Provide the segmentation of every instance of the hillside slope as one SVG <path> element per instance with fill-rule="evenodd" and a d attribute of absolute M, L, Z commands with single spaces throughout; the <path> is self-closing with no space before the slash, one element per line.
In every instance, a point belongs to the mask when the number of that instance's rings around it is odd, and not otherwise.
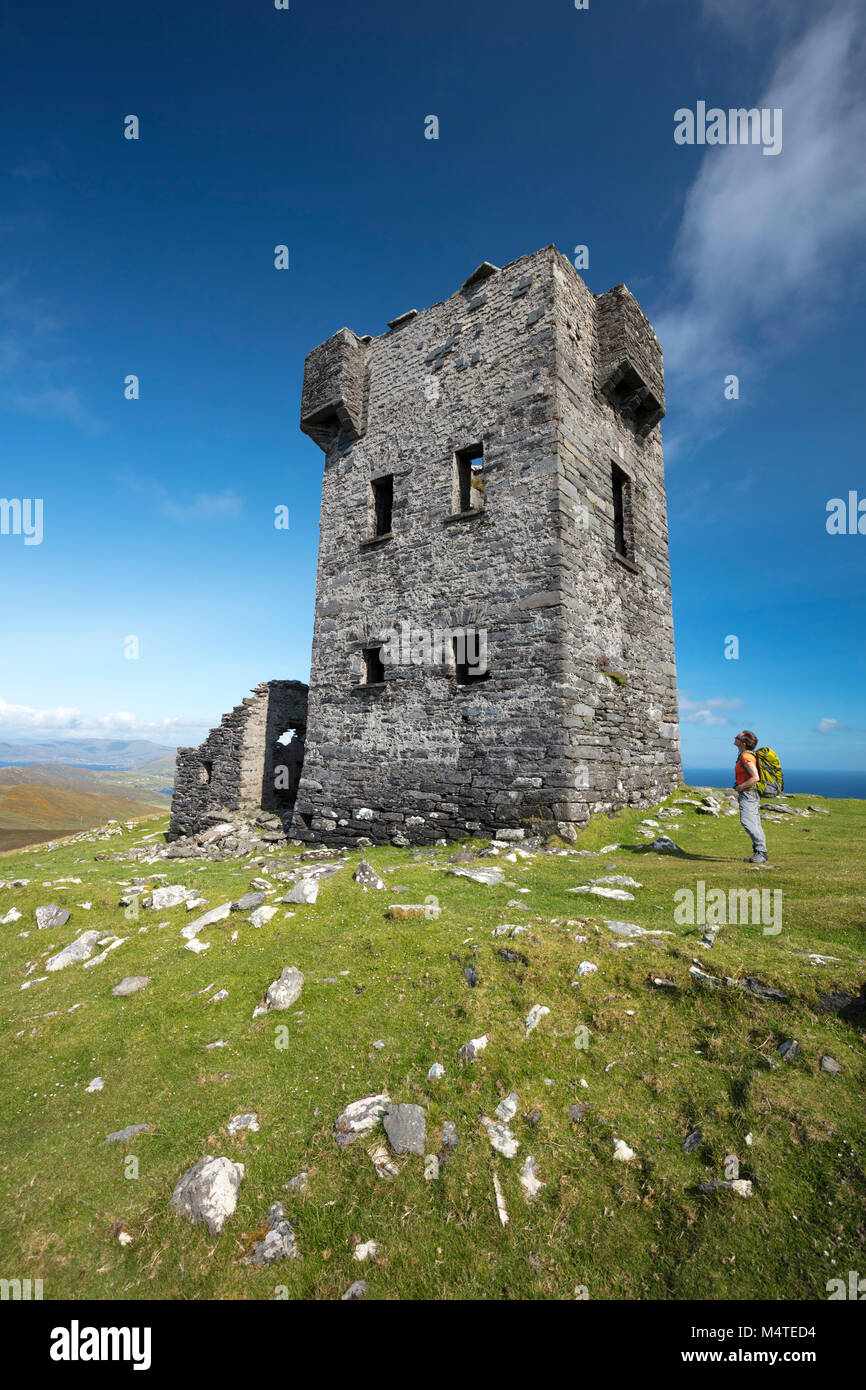
<path fill-rule="evenodd" d="M 96 837 L 3 859 L 0 918 L 14 907 L 22 916 L 0 927 L 0 1041 L 8 1068 L 0 1104 L 4 1199 L 0 1206 L 0 1251 L 4 1267 L 44 1282 L 44 1298 L 338 1298 L 360 1278 L 370 1299 L 575 1299 L 826 1299 L 827 1280 L 863 1267 L 865 913 L 861 875 L 866 803 L 790 797 L 785 817 L 767 826 L 772 869 L 746 867 L 747 840 L 733 816 L 702 814 L 675 795 L 658 821 L 681 851 L 654 850 L 644 811 L 594 820 L 574 847 L 487 850 L 481 841 L 432 849 L 373 848 L 364 852 L 388 887 L 365 892 L 353 876 L 359 850 L 321 884 L 315 904 L 280 903 L 296 871 L 328 864 L 286 848 L 263 857 L 129 862 L 103 856 L 153 839 L 161 820 L 103 842 Z M 122 886 L 137 876 L 143 889 L 160 882 L 201 889 L 210 909 L 239 898 L 256 878 L 277 914 L 259 928 L 240 910 L 200 932 L 201 955 L 186 949 L 180 932 L 198 912 L 119 905 Z M 244 1164 L 237 1205 L 220 1235 L 186 1222 L 168 1207 L 176 1183 L 205 1154 Z M 333 1125 L 348 1103 L 379 1094 L 421 1108 L 427 1126 L 422 1156 L 390 1153 L 382 1125 L 341 1149 Z M 688 892 L 698 907 L 711 890 L 766 890 L 764 919 L 707 928 L 683 919 Z M 262 1269 L 244 1263 L 278 1200 L 296 1232 L 299 1256 Z M 89 928 L 123 940 L 101 963 L 46 973 L 45 960 Z M 304 973 L 302 993 L 290 1009 L 252 1018 L 264 992 L 288 965 Z M 485 1124 L 513 1092 L 514 1158 L 495 1151 Z M 570 891 L 609 876 L 635 879 L 626 900 Z M 37 930 L 34 909 L 54 902 L 72 911 L 66 926 Z M 426 903 L 430 916 L 390 920 L 388 904 Z M 126 998 L 111 995 L 122 976 L 146 975 L 147 986 Z M 500 869 L 503 880 L 486 886 L 452 870 Z M 520 1176 L 529 1157 L 542 1186 L 530 1201 Z M 753 1195 L 701 1188 L 739 1175 Z M 251 1111 L 261 1128 L 229 1133 L 229 1120 Z M 150 1126 L 126 1143 L 105 1140 L 128 1125 Z M 489 1041 L 471 1062 L 458 1049 L 485 1034 Z M 608 921 L 637 925 L 652 935 L 622 936 Z M 378 1250 L 362 1265 L 354 1250 L 372 1240 Z M 530 1032 L 525 1024 L 536 1004 L 548 1010 Z M 494 1177 L 509 1219 L 500 1224 Z"/>
<path fill-rule="evenodd" d="M 0 784 L 0 830 L 20 830 L 47 827 L 58 834 L 98 825 L 109 819 L 127 820 L 153 814 L 153 804 L 138 802 L 127 797 L 78 790 L 73 787 L 35 783 L 7 786 Z"/>

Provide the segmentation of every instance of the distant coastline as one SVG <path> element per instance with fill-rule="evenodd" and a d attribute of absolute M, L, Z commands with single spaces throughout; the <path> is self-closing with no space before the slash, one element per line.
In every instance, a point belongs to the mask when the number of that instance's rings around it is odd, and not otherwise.
<path fill-rule="evenodd" d="M 827 771 L 811 770 L 784 770 L 785 790 L 791 793 L 809 794 L 830 798 L 866 799 L 866 771 L 831 770 Z M 728 787 L 733 785 L 733 761 L 729 768 L 705 768 L 690 766 L 684 767 L 684 778 L 687 785 L 698 786 Z"/>

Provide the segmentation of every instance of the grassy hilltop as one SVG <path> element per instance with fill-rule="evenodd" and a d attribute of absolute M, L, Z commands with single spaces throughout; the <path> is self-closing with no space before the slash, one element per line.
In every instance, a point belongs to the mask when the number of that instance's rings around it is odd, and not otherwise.
<path fill-rule="evenodd" d="M 459 846 L 363 851 L 388 888 L 364 892 L 351 876 L 363 852 L 352 851 L 312 905 L 284 905 L 259 929 L 240 911 L 200 933 L 211 947 L 199 956 L 185 949 L 179 930 L 198 914 L 180 906 L 126 916 L 120 886 L 150 867 L 100 858 L 166 829 L 163 816 L 103 843 L 65 843 L 0 857 L 0 918 L 14 906 L 23 916 L 0 927 L 3 1057 L 0 1251 L 6 1276 L 44 1279 L 44 1298 L 337 1298 L 358 1278 L 368 1283 L 367 1298 L 573 1299 L 580 1285 L 591 1299 L 825 1299 L 827 1280 L 864 1268 L 864 1033 L 857 999 L 865 979 L 866 923 L 862 881 L 866 803 L 796 796 L 786 804 L 826 810 L 767 825 L 772 869 L 747 867 L 748 840 L 734 817 L 700 815 L 690 806 L 659 822 L 683 853 L 657 853 L 638 829 L 644 810 L 594 820 L 573 848 L 608 853 L 481 857 L 477 865 L 505 869 L 505 883 L 487 886 L 444 870 Z M 368 1150 L 386 1138 L 382 1128 L 340 1150 L 331 1129 L 347 1103 L 380 1092 L 426 1110 L 426 1152 L 442 1154 L 438 1180 L 424 1181 L 424 1158 L 408 1155 L 392 1180 L 378 1177 Z M 702 926 L 676 923 L 674 893 L 702 881 L 710 887 L 782 890 L 782 931 L 768 935 L 761 924 L 721 926 L 712 948 L 701 945 Z M 181 1175 L 207 1153 L 245 1164 L 237 1206 L 219 1236 L 176 1217 L 167 1204 Z M 265 861 L 192 859 L 154 863 L 164 882 L 201 888 L 209 908 L 239 897 L 269 868 Z M 295 1227 L 300 1257 L 260 1269 L 243 1264 L 275 1200 Z M 92 970 L 75 964 L 41 980 L 45 959 L 91 928 L 128 939 Z M 284 966 L 297 966 L 306 978 L 295 1006 L 252 1020 L 253 1009 Z M 520 1147 L 512 1159 L 495 1152 L 481 1123 L 512 1090 L 520 1100 L 510 1127 Z M 566 891 L 611 873 L 635 878 L 634 902 Z M 713 989 L 689 973 L 694 961 L 715 977 L 758 980 L 788 997 L 765 999 L 731 983 Z M 700 1183 L 726 1178 L 725 1155 L 735 1155 L 754 1195 L 700 1191 Z M 671 933 L 617 948 L 605 918 Z M 389 920 L 389 903 L 421 903 L 432 895 L 442 910 L 437 919 Z M 35 908 L 52 902 L 72 910 L 66 925 L 37 931 Z M 141 973 L 152 983 L 127 999 L 110 994 L 119 979 Z M 544 1187 L 528 1201 L 519 1174 L 530 1154 Z M 490 1043 L 471 1064 L 458 1059 L 460 1045 L 487 1033 Z M 152 1127 L 126 1144 L 105 1142 L 108 1133 L 136 1123 Z M 231 1117 L 255 1111 L 261 1130 L 227 1133 Z M 459 1146 L 446 1154 L 440 1141 L 445 1121 L 455 1124 Z M 372 1241 L 379 1252 L 362 1264 L 352 1256 L 356 1243 Z M 550 1009 L 527 1037 L 524 1021 L 534 1004 Z M 493 1176 L 497 1174 L 510 1221 L 498 1220 Z M 634 1150 L 631 1162 L 613 1161 L 615 1138 Z M 302 1169 L 309 1175 L 305 1194 L 285 1189 Z M 800 1052 L 784 1061 L 779 1045 L 793 1038 Z M 505 923 L 528 928 L 513 937 L 492 931 Z M 842 1065 L 837 1075 L 819 1067 L 825 1055 Z M 301 851 L 280 849 L 272 857 L 294 861 Z M 290 887 L 275 880 L 271 906 Z M 446 1074 L 427 1079 L 437 1060 Z M 96 1075 L 105 1089 L 85 1092 Z"/>

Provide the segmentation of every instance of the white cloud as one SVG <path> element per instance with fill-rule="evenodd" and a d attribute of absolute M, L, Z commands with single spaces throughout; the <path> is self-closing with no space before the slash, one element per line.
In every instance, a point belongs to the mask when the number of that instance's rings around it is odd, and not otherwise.
<path fill-rule="evenodd" d="M 669 302 L 653 318 L 665 355 L 665 366 L 678 407 L 706 420 L 707 405 L 731 409 L 722 396 L 723 376 L 733 372 L 740 377 L 742 394 L 769 361 L 782 355 L 804 333 L 820 324 L 843 294 L 849 293 L 866 221 L 866 85 L 863 81 L 863 19 L 855 10 L 848 8 L 821 15 L 799 39 L 786 47 L 765 90 L 759 95 L 744 90 L 734 104 L 783 109 L 783 148 L 776 157 L 765 157 L 760 146 L 727 145 L 708 148 L 687 197 L 674 251 L 675 271 Z M 712 99 L 712 93 L 696 89 L 691 106 L 699 99 Z"/>
<path fill-rule="evenodd" d="M 834 718 L 830 717 L 824 717 L 819 721 L 815 727 L 816 732 L 823 735 L 838 733 L 864 732 L 863 730 L 853 726 L 849 726 Z"/>
<path fill-rule="evenodd" d="M 220 520 L 238 515 L 243 510 L 243 499 L 229 486 L 219 492 L 213 493 L 201 491 L 190 497 L 172 493 L 157 479 L 138 475 L 126 469 L 121 475 L 122 483 L 136 493 L 146 498 L 166 515 L 177 521 Z"/>
<path fill-rule="evenodd" d="M 214 494 L 204 493 L 197 493 L 190 502 L 184 503 L 176 502 L 167 492 L 161 499 L 161 505 L 166 514 L 178 520 L 194 520 L 232 516 L 238 514 L 242 507 L 241 498 L 230 488 L 226 488 L 222 492 Z"/>
<path fill-rule="evenodd" d="M 716 697 L 704 700 L 692 700 L 689 691 L 679 693 L 678 698 L 680 721 L 706 727 L 725 726 L 731 722 L 720 711 L 729 711 L 743 708 L 744 700 L 737 698 Z"/>
<path fill-rule="evenodd" d="M 12 404 L 21 412 L 43 418 L 59 418 L 85 430 L 96 431 L 101 428 L 101 424 L 85 407 L 76 388 L 45 387 L 30 394 L 16 394 L 13 398 Z"/>
<path fill-rule="evenodd" d="M 153 738 L 159 735 L 169 735 L 179 731 L 200 731 L 203 727 L 201 719 L 189 719 L 177 716 L 149 721 L 124 710 L 100 715 L 89 715 L 74 707 L 56 707 L 52 709 L 36 709 L 21 705 L 13 705 L 0 698 L 0 730 L 7 734 L 38 733 L 59 735 L 72 733 L 80 737 L 103 737 L 107 735 L 121 735 Z"/>

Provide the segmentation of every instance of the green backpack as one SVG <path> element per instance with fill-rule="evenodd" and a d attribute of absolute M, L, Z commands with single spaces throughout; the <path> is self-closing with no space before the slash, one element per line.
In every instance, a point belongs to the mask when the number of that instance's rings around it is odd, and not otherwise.
<path fill-rule="evenodd" d="M 771 747 L 763 747 L 755 750 L 754 755 L 757 759 L 759 778 L 757 789 L 761 797 L 767 798 L 779 796 L 784 790 L 784 780 L 779 757 Z"/>

